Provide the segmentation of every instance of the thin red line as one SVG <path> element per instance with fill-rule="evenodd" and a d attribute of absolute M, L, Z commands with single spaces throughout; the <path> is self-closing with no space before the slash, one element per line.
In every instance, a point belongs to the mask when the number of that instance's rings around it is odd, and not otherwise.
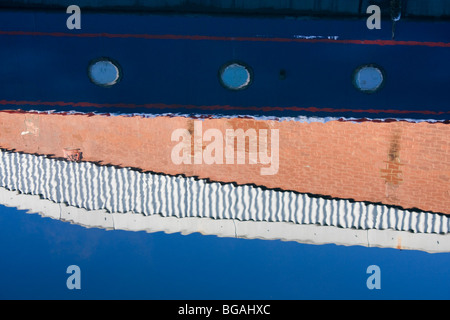
<path fill-rule="evenodd" d="M 14 35 L 37 36 L 66 37 L 91 38 L 103 37 L 108 38 L 123 38 L 176 40 L 199 40 L 222 41 L 238 41 L 261 42 L 286 42 L 309 43 L 326 43 L 349 44 L 372 45 L 384 45 L 391 46 L 395 45 L 412 46 L 445 47 L 450 47 L 450 43 L 440 42 L 399 41 L 395 40 L 345 40 L 323 39 L 318 38 L 314 39 L 292 38 L 254 37 L 235 37 L 213 36 L 191 35 L 172 35 L 130 34 L 91 33 L 75 33 L 53 32 L 14 31 L 0 31 L 0 35 Z"/>
<path fill-rule="evenodd" d="M 86 108 L 112 108 L 135 109 L 143 108 L 148 109 L 196 109 L 212 111 L 226 110 L 229 111 L 236 111 L 240 110 L 247 111 L 261 111 L 265 112 L 276 111 L 303 111 L 312 112 L 341 113 L 345 112 L 356 113 L 377 113 L 400 114 L 412 114 L 439 115 L 450 114 L 450 111 L 430 111 L 424 110 L 418 111 L 389 109 L 385 110 L 381 109 L 357 109 L 335 108 L 300 107 L 295 106 L 289 107 L 273 107 L 267 106 L 263 107 L 251 106 L 247 107 L 241 106 L 217 105 L 205 106 L 188 105 L 168 104 L 159 103 L 153 104 L 129 104 L 125 103 L 103 104 L 84 102 L 70 102 L 56 101 L 50 102 L 32 101 L 0 100 L 0 105 L 4 105 L 25 106 L 23 105 L 34 106 L 67 107 L 68 106 Z"/>

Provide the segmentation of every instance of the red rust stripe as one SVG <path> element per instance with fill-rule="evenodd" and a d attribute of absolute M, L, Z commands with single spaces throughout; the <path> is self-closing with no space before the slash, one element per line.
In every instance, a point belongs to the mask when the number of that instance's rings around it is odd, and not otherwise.
<path fill-rule="evenodd" d="M 376 114 L 380 113 L 397 114 L 412 114 L 435 115 L 439 115 L 450 114 L 450 111 L 409 110 L 381 109 L 358 109 L 336 108 L 301 107 L 294 106 L 288 107 L 277 107 L 265 106 L 261 107 L 255 106 L 240 106 L 218 105 L 203 106 L 191 105 L 167 104 L 160 103 L 148 104 L 111 103 L 102 104 L 87 102 L 39 101 L 27 101 L 5 100 L 0 100 L 0 105 L 9 106 L 25 106 L 23 105 L 34 106 L 67 107 L 68 106 L 86 108 L 112 108 L 135 109 L 143 108 L 144 109 L 192 109 L 212 111 L 218 111 L 222 110 L 233 111 L 237 111 L 241 110 L 246 111 L 261 111 L 265 112 L 276 111 L 298 111 L 315 112 L 338 113 L 348 112 L 353 113 L 365 113 Z"/>
<path fill-rule="evenodd" d="M 399 41 L 397 40 L 352 40 L 350 39 L 344 40 L 324 39 L 320 38 L 312 39 L 294 38 L 260 37 L 232 37 L 216 36 L 194 35 L 173 35 L 169 34 L 163 35 L 139 34 L 121 34 L 99 33 L 75 33 L 53 32 L 21 31 L 0 31 L 0 35 L 10 35 L 39 36 L 62 37 L 93 38 L 101 37 L 110 38 L 124 38 L 147 39 L 184 40 L 198 40 L 221 41 L 237 41 L 260 42 L 286 42 L 309 43 L 324 43 L 347 44 L 370 45 L 392 46 L 396 45 L 407 46 L 447 47 L 450 47 L 450 43 L 442 42 Z"/>

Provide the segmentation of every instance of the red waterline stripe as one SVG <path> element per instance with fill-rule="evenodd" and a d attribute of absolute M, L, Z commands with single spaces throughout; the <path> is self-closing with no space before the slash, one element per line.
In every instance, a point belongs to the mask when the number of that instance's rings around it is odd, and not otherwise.
<path fill-rule="evenodd" d="M 91 38 L 103 37 L 108 38 L 125 38 L 148 39 L 184 40 L 199 40 L 222 41 L 237 41 L 260 42 L 287 42 L 310 43 L 325 43 L 348 44 L 394 46 L 394 45 L 411 46 L 445 47 L 450 47 L 450 43 L 440 42 L 399 41 L 395 40 L 345 40 L 323 39 L 319 38 L 315 39 L 291 38 L 249 37 L 229 37 L 213 36 L 191 35 L 161 35 L 139 34 L 121 34 L 99 33 L 74 33 L 52 32 L 13 31 L 0 31 L 0 35 L 14 35 L 37 36 L 66 37 Z"/>
<path fill-rule="evenodd" d="M 261 111 L 265 112 L 276 111 L 300 111 L 315 112 L 338 113 L 346 112 L 355 113 L 371 113 L 376 114 L 380 113 L 399 114 L 412 114 L 437 115 L 450 114 L 450 111 L 432 111 L 422 110 L 418 111 L 389 109 L 385 110 L 381 109 L 357 109 L 335 108 L 301 107 L 294 106 L 290 107 L 273 107 L 267 106 L 263 107 L 251 106 L 247 107 L 241 106 L 217 105 L 205 106 L 189 105 L 167 104 L 160 103 L 150 104 L 131 104 L 123 103 L 107 104 L 109 103 L 102 104 L 86 102 L 74 102 L 52 101 L 53 102 L 31 101 L 0 100 L 0 105 L 5 105 L 24 106 L 22 105 L 37 106 L 64 107 L 68 106 L 86 108 L 113 108 L 136 109 L 142 108 L 147 109 L 196 109 L 212 111 L 218 111 L 222 110 L 233 111 Z"/>

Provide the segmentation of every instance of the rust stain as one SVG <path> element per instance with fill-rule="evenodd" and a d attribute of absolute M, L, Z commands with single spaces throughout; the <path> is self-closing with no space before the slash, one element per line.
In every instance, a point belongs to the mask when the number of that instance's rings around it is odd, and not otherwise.
<path fill-rule="evenodd" d="M 187 129 L 190 135 L 190 141 L 189 152 L 192 159 L 194 158 L 195 152 L 195 144 L 194 125 L 194 119 L 188 119 L 187 124 Z"/>
<path fill-rule="evenodd" d="M 389 154 L 388 152 L 389 161 L 398 161 L 399 163 L 400 146 L 401 132 L 399 129 L 395 129 L 393 133 L 393 137 L 391 138 L 390 145 Z"/>
<path fill-rule="evenodd" d="M 397 239 L 397 244 L 396 248 L 400 250 L 402 250 L 402 239 L 403 238 L 399 237 Z"/>

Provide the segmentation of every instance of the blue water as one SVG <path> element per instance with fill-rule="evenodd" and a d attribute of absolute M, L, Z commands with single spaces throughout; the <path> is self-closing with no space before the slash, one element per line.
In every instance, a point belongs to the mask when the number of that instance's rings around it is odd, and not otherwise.
<path fill-rule="evenodd" d="M 450 299 L 450 275 L 447 269 L 450 262 L 450 253 L 429 254 L 424 252 L 362 247 L 358 246 L 312 245 L 270 240 L 250 240 L 193 234 L 189 235 L 119 231 L 108 231 L 100 229 L 90 229 L 10 208 L 0 206 L 0 299 L 430 299 Z M 65 271 L 69 265 L 79 265 L 81 272 L 81 289 L 67 290 L 66 281 L 69 276 Z M 381 272 L 381 289 L 369 290 L 365 284 L 369 275 L 366 271 L 369 265 L 379 265 Z"/>

